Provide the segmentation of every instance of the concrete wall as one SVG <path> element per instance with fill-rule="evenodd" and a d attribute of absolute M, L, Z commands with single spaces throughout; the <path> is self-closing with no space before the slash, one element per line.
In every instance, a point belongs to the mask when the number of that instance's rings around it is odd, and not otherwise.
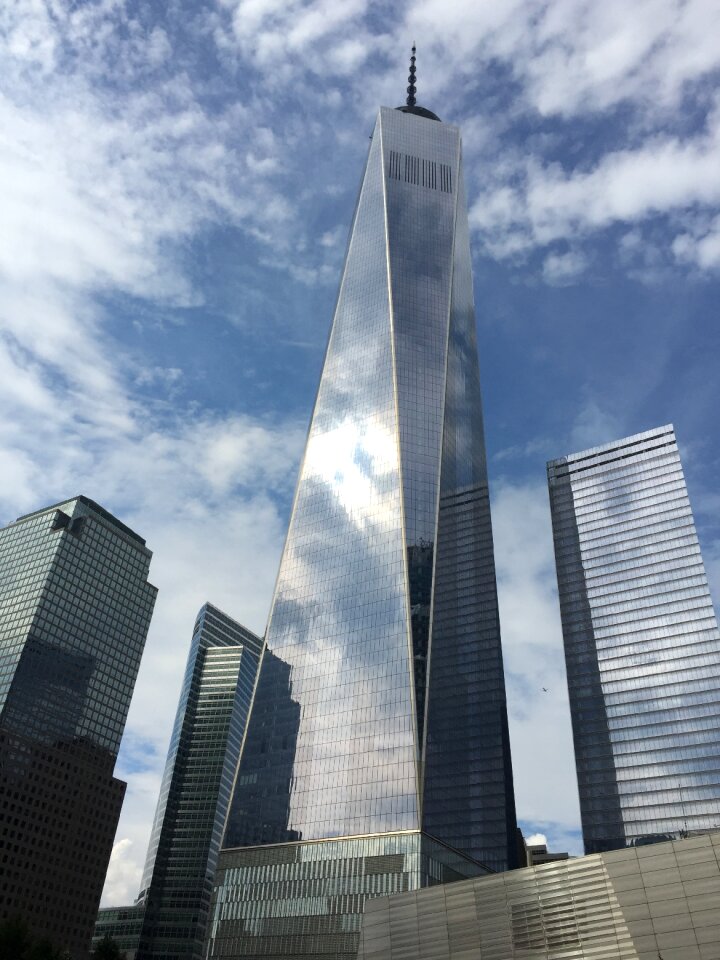
<path fill-rule="evenodd" d="M 358 960 L 591 960 L 720 960 L 720 832 L 677 841 L 631 848 L 533 867 L 369 901 L 365 907 Z"/>

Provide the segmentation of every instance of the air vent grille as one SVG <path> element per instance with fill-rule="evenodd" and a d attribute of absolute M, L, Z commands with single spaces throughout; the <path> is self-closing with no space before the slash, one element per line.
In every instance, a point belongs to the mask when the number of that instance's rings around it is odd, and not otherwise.
<path fill-rule="evenodd" d="M 432 189 L 437 189 L 447 193 L 452 193 L 452 171 L 450 165 L 427 160 L 411 155 L 389 150 L 388 173 L 389 178 L 410 183 Z"/>

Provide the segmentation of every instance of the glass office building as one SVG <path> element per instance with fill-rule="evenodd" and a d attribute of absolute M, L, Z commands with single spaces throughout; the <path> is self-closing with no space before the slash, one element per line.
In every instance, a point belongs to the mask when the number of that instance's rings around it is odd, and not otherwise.
<path fill-rule="evenodd" d="M 23 517 L 0 531 L 0 859 L 0 918 L 23 916 L 36 936 L 45 936 L 80 960 L 87 955 L 126 785 L 113 777 L 114 766 L 156 597 L 156 589 L 147 582 L 151 554 L 144 540 L 91 499 L 78 497 Z"/>
<path fill-rule="evenodd" d="M 436 863 L 452 860 L 457 870 L 506 869 L 515 858 L 515 817 L 480 394 L 468 227 L 459 130 L 412 104 L 399 109 L 382 108 L 376 122 L 350 236 L 332 328 L 268 625 L 267 647 L 274 659 L 263 662 L 227 826 L 210 937 L 211 956 L 355 956 L 363 900 L 401 875 L 408 889 L 429 882 L 438 872 L 420 870 L 420 847 Z M 343 854 L 303 875 L 283 872 L 287 863 L 308 862 L 310 846 L 336 851 L 341 837 Z M 249 917 L 237 903 L 274 901 L 272 909 Z M 369 859 L 374 865 L 374 884 L 362 885 Z"/>
<path fill-rule="evenodd" d="M 720 828 L 720 639 L 672 425 L 549 462 L 548 472 L 559 590 L 585 850 L 592 853 Z"/>
<path fill-rule="evenodd" d="M 95 944 L 108 933 L 138 960 L 201 960 L 217 859 L 262 648 L 261 639 L 210 604 L 203 605 L 196 619 L 147 855 L 140 893 L 134 907 L 101 909 L 95 931 Z"/>
<path fill-rule="evenodd" d="M 125 960 L 136 960 L 139 945 L 145 916 L 145 908 L 141 903 L 136 905 L 104 908 L 99 911 L 92 942 L 93 949 L 97 948 L 101 941 L 107 937 L 114 941 L 121 953 L 121 957 Z"/>

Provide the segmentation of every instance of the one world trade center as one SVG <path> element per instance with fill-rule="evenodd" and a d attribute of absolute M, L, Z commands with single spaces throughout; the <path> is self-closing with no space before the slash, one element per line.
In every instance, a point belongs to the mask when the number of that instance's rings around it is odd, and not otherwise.
<path fill-rule="evenodd" d="M 406 106 L 379 110 L 351 230 L 325 361 L 301 468 L 266 634 L 266 646 L 236 781 L 216 880 L 208 948 L 210 957 L 354 958 L 366 898 L 514 867 L 515 815 L 480 392 L 467 213 L 459 130 L 416 104 L 414 55 Z"/>

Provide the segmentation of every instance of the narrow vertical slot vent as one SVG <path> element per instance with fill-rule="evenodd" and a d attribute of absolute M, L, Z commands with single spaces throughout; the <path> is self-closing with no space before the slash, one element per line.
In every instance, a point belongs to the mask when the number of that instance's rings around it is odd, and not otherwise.
<path fill-rule="evenodd" d="M 452 175 L 450 165 L 427 160 L 413 155 L 407 155 L 390 149 L 388 159 L 388 178 L 449 193 L 452 193 Z"/>
<path fill-rule="evenodd" d="M 388 176 L 393 179 L 401 180 L 401 163 L 402 155 L 396 151 L 389 151 L 389 161 Z"/>
<path fill-rule="evenodd" d="M 452 174 L 451 167 L 446 164 L 440 164 L 440 188 L 443 192 L 452 193 Z"/>

